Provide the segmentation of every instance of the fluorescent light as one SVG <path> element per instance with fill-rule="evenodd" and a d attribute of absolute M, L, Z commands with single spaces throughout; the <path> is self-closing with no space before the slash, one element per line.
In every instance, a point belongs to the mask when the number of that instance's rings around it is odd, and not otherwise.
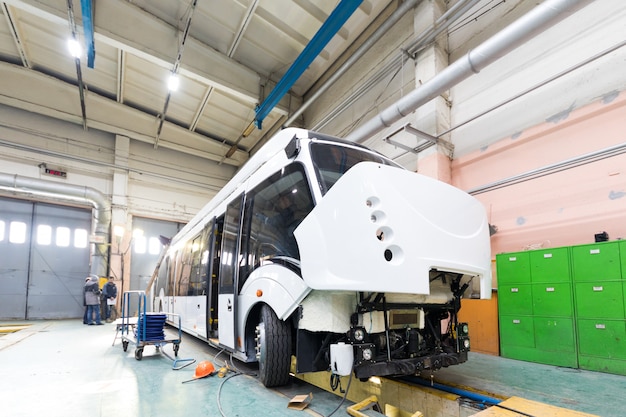
<path fill-rule="evenodd" d="M 77 58 L 81 57 L 82 49 L 78 40 L 72 38 L 68 40 L 68 48 L 70 53 L 72 57 Z"/>
<path fill-rule="evenodd" d="M 119 225 L 115 225 L 113 230 L 113 234 L 117 237 L 123 237 L 125 233 L 125 229 L 123 226 Z"/>
<path fill-rule="evenodd" d="M 168 80 L 168 89 L 171 91 L 177 91 L 180 81 L 177 75 L 175 74 L 171 74 Z"/>

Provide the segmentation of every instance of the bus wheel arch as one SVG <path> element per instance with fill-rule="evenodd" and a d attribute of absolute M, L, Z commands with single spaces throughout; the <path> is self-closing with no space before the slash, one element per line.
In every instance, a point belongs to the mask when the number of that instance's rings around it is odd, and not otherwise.
<path fill-rule="evenodd" d="M 279 319 L 271 307 L 266 304 L 261 304 L 257 315 L 251 315 L 251 319 L 257 317 L 254 336 L 256 356 L 259 364 L 259 380 L 267 387 L 272 387 L 284 385 L 289 383 L 290 376 L 292 345 L 292 326 L 290 321 L 283 321 Z"/>

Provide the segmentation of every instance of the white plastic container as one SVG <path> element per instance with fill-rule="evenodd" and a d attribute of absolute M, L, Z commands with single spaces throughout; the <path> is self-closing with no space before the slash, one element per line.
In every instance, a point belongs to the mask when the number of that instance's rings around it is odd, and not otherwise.
<path fill-rule="evenodd" d="M 339 344 L 330 344 L 330 353 L 331 369 L 332 373 L 341 376 L 346 376 L 351 374 L 354 358 L 354 353 L 352 345 L 341 342 Z"/>

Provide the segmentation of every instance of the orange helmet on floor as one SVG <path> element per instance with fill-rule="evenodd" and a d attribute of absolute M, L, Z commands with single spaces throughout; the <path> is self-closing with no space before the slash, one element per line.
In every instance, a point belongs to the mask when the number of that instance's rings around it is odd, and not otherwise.
<path fill-rule="evenodd" d="M 215 370 L 214 365 L 209 361 L 201 361 L 197 366 L 195 370 L 195 372 L 194 379 L 206 377 L 212 374 Z"/>

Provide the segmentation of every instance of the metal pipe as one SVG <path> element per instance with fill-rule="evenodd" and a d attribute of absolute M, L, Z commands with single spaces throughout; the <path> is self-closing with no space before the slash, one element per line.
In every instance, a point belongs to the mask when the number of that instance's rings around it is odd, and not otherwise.
<path fill-rule="evenodd" d="M 438 19 L 433 26 L 419 35 L 407 49 L 405 54 L 400 55 L 399 63 L 395 59 L 391 61 L 378 71 L 364 83 L 357 88 L 356 91 L 349 96 L 344 100 L 315 125 L 309 129 L 319 131 L 322 129 L 342 112 L 353 104 L 378 83 L 386 77 L 396 71 L 398 67 L 402 67 L 408 60 L 416 56 L 417 53 L 433 42 L 437 35 L 442 32 L 481 0 L 469 0 L 463 3 L 459 2 Z"/>
<path fill-rule="evenodd" d="M 539 5 L 510 25 L 449 66 L 436 76 L 387 108 L 345 138 L 355 142 L 360 142 L 370 137 L 404 117 L 450 88 L 486 67 L 508 53 L 591 2 L 593 0 L 548 0 Z"/>
<path fill-rule="evenodd" d="M 480 394 L 470 391 L 452 387 L 442 384 L 430 381 L 427 381 L 417 377 L 409 376 L 401 378 L 400 379 L 408 381 L 415 384 L 433 388 L 443 391 L 458 395 L 461 397 L 470 399 L 482 403 L 491 405 L 495 405 L 499 404 L 502 400 L 484 395 Z"/>
<path fill-rule="evenodd" d="M 416 6 L 419 0 L 407 0 L 402 3 L 382 25 L 353 53 L 313 95 L 297 109 L 283 125 L 284 128 L 290 125 L 314 102 L 325 92 L 375 44 L 379 40 L 410 10 Z"/>
<path fill-rule="evenodd" d="M 528 171 L 465 191 L 471 195 L 475 195 L 491 191 L 508 186 L 560 172 L 566 170 L 626 153 L 626 144 L 623 143 L 609 147 L 568 159 L 549 165 Z"/>
<path fill-rule="evenodd" d="M 107 261 L 109 234 L 111 223 L 111 205 L 106 196 L 91 187 L 64 184 L 10 174 L 0 173 L 0 188 L 19 194 L 44 196 L 71 201 L 86 202 L 93 206 L 93 233 L 106 243 L 96 243 L 91 255 L 90 274 L 95 274 L 99 276 L 108 276 Z"/>

